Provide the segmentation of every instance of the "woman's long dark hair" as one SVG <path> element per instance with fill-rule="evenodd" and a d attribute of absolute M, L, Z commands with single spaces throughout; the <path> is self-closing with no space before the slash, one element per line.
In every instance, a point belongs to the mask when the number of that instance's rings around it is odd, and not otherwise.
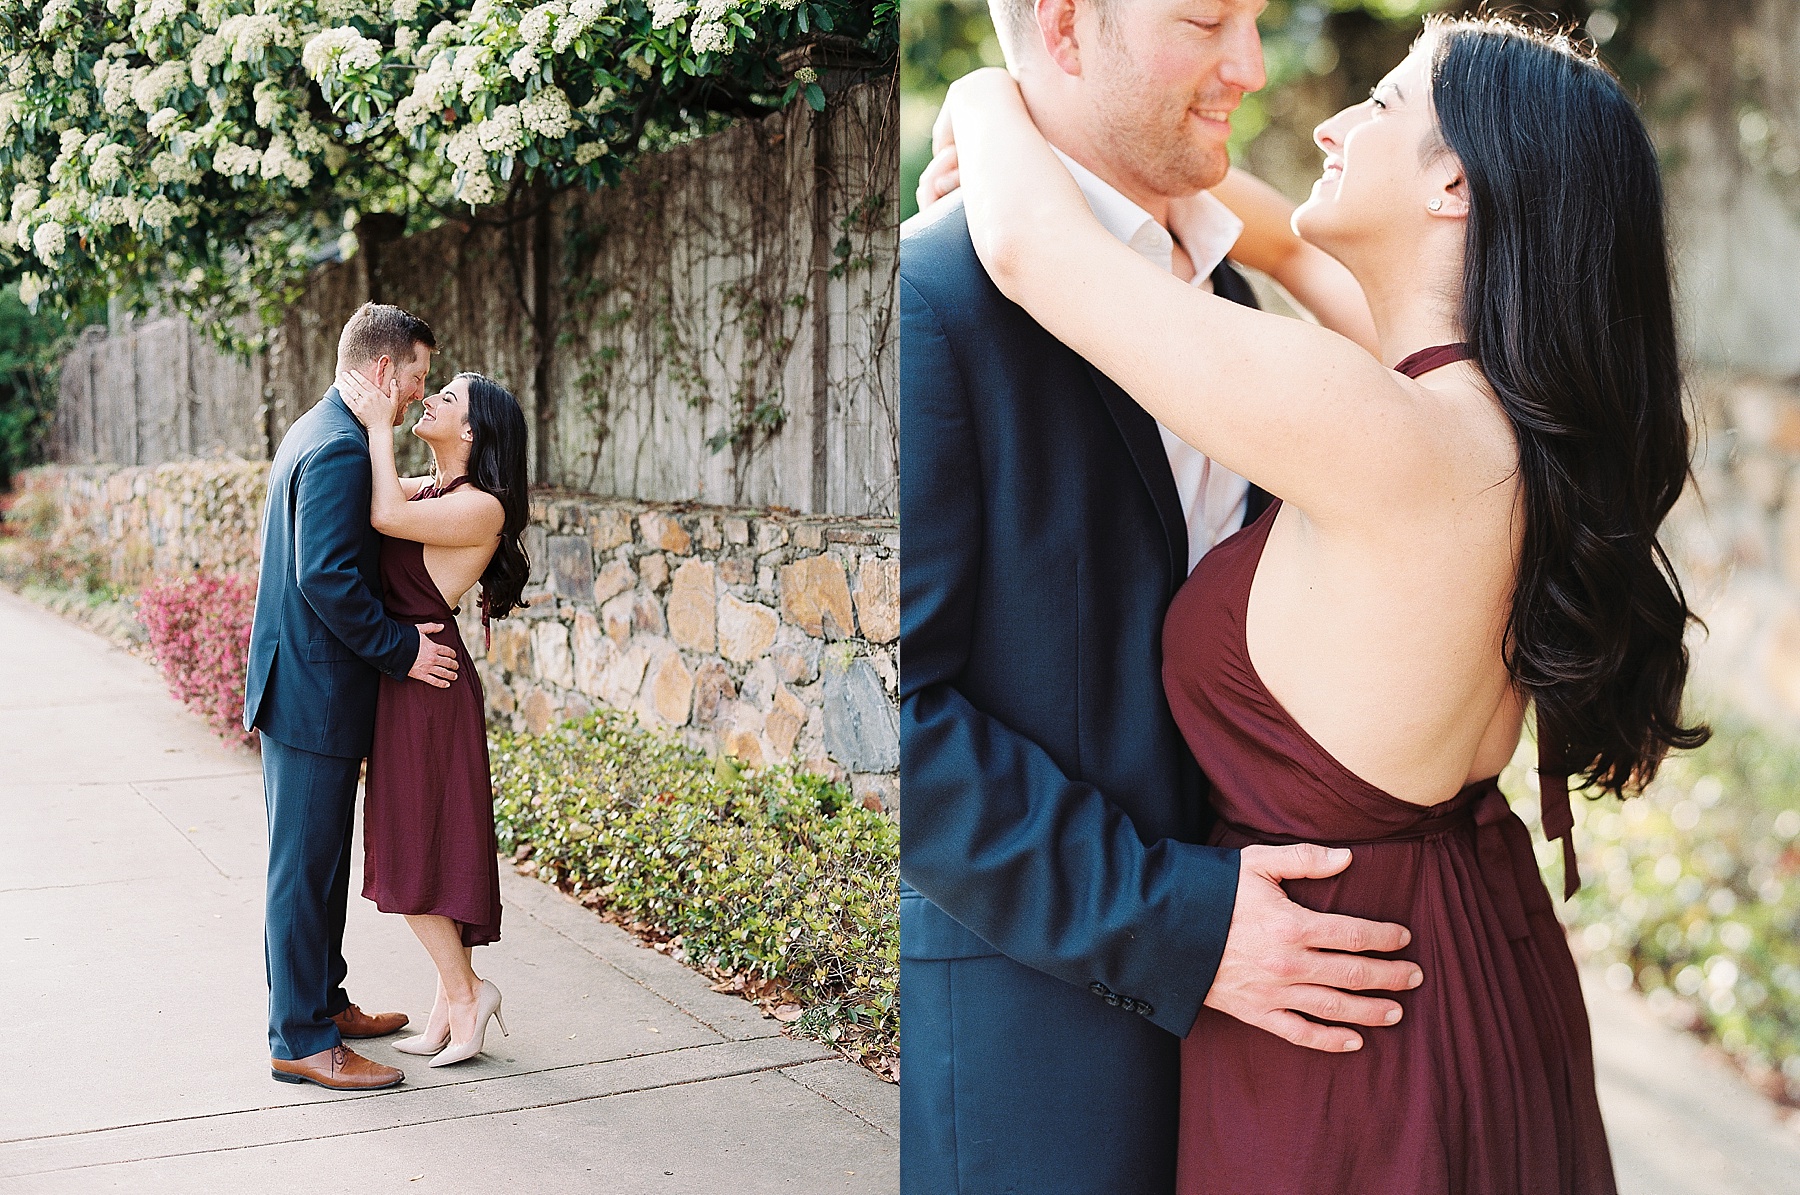
<path fill-rule="evenodd" d="M 1442 144 L 1459 158 L 1470 199 L 1459 320 L 1474 357 L 1511 422 L 1517 439 L 1524 519 L 1521 555 L 1507 633 L 1507 668 L 1536 704 L 1539 735 L 1550 735 L 1570 773 L 1622 796 L 1649 783 L 1669 749 L 1698 747 L 1710 736 L 1705 725 L 1683 725 L 1680 706 L 1689 663 L 1683 632 L 1695 620 L 1656 533 L 1690 476 L 1690 445 L 1674 320 L 1661 182 L 1655 150 L 1633 104 L 1610 72 L 1567 39 L 1497 18 L 1433 21 L 1432 95 Z"/>
<path fill-rule="evenodd" d="M 528 605 L 521 596 L 529 575 L 529 561 L 520 541 L 529 517 L 528 480 L 526 460 L 527 430 L 523 413 L 511 391 L 479 373 L 463 372 L 455 376 L 468 382 L 467 418 L 473 435 L 466 473 L 473 485 L 499 499 L 506 514 L 499 545 L 481 577 L 483 612 L 492 619 Z"/>

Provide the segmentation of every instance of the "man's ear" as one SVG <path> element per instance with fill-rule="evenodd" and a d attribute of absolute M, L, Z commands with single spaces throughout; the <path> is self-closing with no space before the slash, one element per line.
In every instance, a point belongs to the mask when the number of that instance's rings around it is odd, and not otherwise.
<path fill-rule="evenodd" d="M 1066 74 L 1077 77 L 1081 75 L 1081 48 L 1076 29 L 1076 21 L 1078 14 L 1078 0 L 1036 0 L 1033 13 L 1043 48 L 1052 62 Z"/>

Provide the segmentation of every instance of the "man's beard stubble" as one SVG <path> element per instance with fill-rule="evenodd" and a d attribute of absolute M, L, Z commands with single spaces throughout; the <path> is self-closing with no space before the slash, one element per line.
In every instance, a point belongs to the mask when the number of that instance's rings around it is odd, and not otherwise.
<path fill-rule="evenodd" d="M 1227 149 L 1202 141 L 1191 127 L 1190 109 L 1235 107 L 1235 100 L 1214 104 L 1199 103 L 1190 95 L 1175 96 L 1140 71 L 1122 47 L 1108 47 L 1105 80 L 1090 79 L 1096 86 L 1096 145 L 1105 146 L 1115 172 L 1128 173 L 1136 185 L 1164 198 L 1184 197 L 1220 184 L 1230 169 Z"/>

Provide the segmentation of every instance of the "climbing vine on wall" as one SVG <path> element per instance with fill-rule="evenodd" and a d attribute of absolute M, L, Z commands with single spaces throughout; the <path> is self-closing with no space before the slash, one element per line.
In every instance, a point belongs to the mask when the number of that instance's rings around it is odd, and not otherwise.
<path fill-rule="evenodd" d="M 557 346 L 565 409 L 558 421 L 560 481 L 576 489 L 594 489 L 616 438 L 621 411 L 634 411 L 634 435 L 643 435 L 643 419 L 680 418 L 672 404 L 700 413 L 708 453 L 729 458 L 733 492 L 716 498 L 741 502 L 751 476 L 783 433 L 794 434 L 797 404 L 814 402 L 813 415 L 851 405 L 876 411 L 892 437 L 894 398 L 887 354 L 897 257 L 893 79 L 889 74 L 856 102 L 831 106 L 823 116 L 790 113 L 714 138 L 706 160 L 676 150 L 625 175 L 612 195 L 573 199 L 560 213 L 563 270 Z M 666 250 L 675 227 L 691 249 L 671 260 Z"/>
<path fill-rule="evenodd" d="M 611 415 L 627 403 L 677 403 L 706 411 L 721 405 L 743 418 L 725 420 L 726 431 L 709 442 L 712 450 L 754 451 L 757 419 L 769 435 L 787 420 L 782 376 L 808 307 L 806 246 L 790 227 L 798 198 L 780 148 L 790 122 L 746 127 L 703 159 L 698 154 L 672 152 L 621 179 L 619 193 L 602 199 L 610 220 L 592 220 L 579 199 L 563 212 L 565 275 L 559 341 L 569 351 L 563 365 L 588 427 L 564 432 L 583 444 L 585 475 L 568 478 L 578 488 L 592 488 L 612 429 Z M 671 262 L 667 250 L 674 228 L 699 249 L 695 261 Z M 730 176 L 717 187 L 708 184 L 707 172 Z"/>

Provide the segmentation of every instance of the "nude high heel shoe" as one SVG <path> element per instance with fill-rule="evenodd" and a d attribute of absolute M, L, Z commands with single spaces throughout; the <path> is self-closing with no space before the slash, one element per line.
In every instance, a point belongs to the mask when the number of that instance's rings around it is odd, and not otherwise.
<path fill-rule="evenodd" d="M 428 1065 L 435 1068 L 462 1062 L 482 1052 L 487 1025 L 490 1018 L 498 1023 L 503 1035 L 509 1035 L 500 1012 L 502 996 L 500 990 L 490 981 L 483 979 L 477 1003 L 474 1035 L 466 1042 L 458 1043 L 453 1041 L 450 1045 L 432 1059 Z"/>
<path fill-rule="evenodd" d="M 428 1056 L 437 1054 L 447 1046 L 452 1038 L 447 1024 L 442 1035 L 430 1041 L 425 1033 L 396 1041 L 390 1044 L 394 1050 L 415 1055 Z"/>

